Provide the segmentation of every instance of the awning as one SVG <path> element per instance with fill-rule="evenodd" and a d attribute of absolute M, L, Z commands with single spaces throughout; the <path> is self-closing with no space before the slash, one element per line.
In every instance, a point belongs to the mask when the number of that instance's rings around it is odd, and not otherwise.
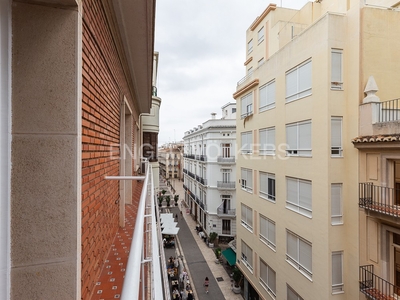
<path fill-rule="evenodd" d="M 230 266 L 234 266 L 236 263 L 236 253 L 230 248 L 225 249 L 227 250 L 222 251 L 222 255 L 225 257 L 227 261 Z"/>
<path fill-rule="evenodd" d="M 179 231 L 180 228 L 176 227 L 167 227 L 162 230 L 162 234 L 173 235 L 177 235 Z"/>

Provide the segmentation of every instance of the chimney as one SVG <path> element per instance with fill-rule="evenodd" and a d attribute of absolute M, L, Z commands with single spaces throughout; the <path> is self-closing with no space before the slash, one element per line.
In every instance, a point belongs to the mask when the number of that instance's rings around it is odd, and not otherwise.
<path fill-rule="evenodd" d="M 211 113 L 211 119 L 215 119 L 216 115 L 216 113 Z"/>

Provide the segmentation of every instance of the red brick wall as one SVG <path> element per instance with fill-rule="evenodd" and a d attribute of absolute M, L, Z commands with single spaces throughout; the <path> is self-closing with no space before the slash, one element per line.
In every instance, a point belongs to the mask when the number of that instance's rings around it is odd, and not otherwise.
<path fill-rule="evenodd" d="M 117 53 L 115 43 L 106 20 L 105 9 L 102 5 L 102 1 L 83 0 L 83 42 L 82 46 L 83 50 L 82 123 L 82 242 L 82 254 L 81 258 L 82 272 L 81 280 L 82 288 L 82 299 L 89 300 L 118 228 L 119 206 L 116 202 L 119 198 L 119 181 L 104 180 L 105 175 L 119 175 L 119 160 L 115 158 L 119 155 L 120 101 L 124 95 L 132 103 L 131 99 Z M 117 150 L 111 155 L 109 150 Z M 132 189 L 135 190 L 135 182 Z"/>

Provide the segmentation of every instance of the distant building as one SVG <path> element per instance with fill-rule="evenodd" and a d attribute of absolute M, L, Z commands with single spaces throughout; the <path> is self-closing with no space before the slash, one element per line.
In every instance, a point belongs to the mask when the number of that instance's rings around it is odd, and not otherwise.
<path fill-rule="evenodd" d="M 230 240 L 236 235 L 236 195 L 235 191 L 236 171 L 235 164 L 236 142 L 236 104 L 232 103 L 228 103 L 222 107 L 222 119 L 216 119 L 213 112 L 211 119 L 196 127 L 186 132 L 183 139 L 184 143 L 184 188 L 187 192 L 185 195 L 185 200 L 191 212 L 195 219 L 208 235 L 212 232 L 216 232 L 219 236 L 219 240 Z"/>
<path fill-rule="evenodd" d="M 234 96 L 238 106 L 237 123 L 238 156 L 237 161 L 237 265 L 244 275 L 245 299 L 294 299 L 298 300 L 345 299 L 378 299 L 383 294 L 393 298 L 400 293 L 400 250 L 400 230 L 397 206 L 399 174 L 398 118 L 377 121 L 378 111 L 397 115 L 398 101 L 391 102 L 393 106 L 384 106 L 373 96 L 374 92 L 385 100 L 400 98 L 400 61 L 398 57 L 400 34 L 400 14 L 398 1 L 319 0 L 307 3 L 301 10 L 289 9 L 270 4 L 254 21 L 246 33 L 246 76 L 238 82 Z M 380 88 L 378 94 L 375 84 L 367 82 L 372 74 Z M 371 97 L 374 104 L 365 99 L 364 90 Z"/>
<path fill-rule="evenodd" d="M 183 143 L 172 143 L 161 146 L 158 153 L 159 157 L 160 175 L 167 179 L 176 179 L 183 180 L 183 167 L 182 169 L 183 161 Z"/>

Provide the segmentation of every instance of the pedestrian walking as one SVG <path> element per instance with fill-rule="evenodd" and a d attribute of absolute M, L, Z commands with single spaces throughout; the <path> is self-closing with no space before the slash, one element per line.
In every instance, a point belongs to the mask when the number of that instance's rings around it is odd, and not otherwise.
<path fill-rule="evenodd" d="M 208 293 L 209 284 L 209 280 L 208 277 L 206 277 L 203 285 L 204 285 L 206 293 Z"/>

